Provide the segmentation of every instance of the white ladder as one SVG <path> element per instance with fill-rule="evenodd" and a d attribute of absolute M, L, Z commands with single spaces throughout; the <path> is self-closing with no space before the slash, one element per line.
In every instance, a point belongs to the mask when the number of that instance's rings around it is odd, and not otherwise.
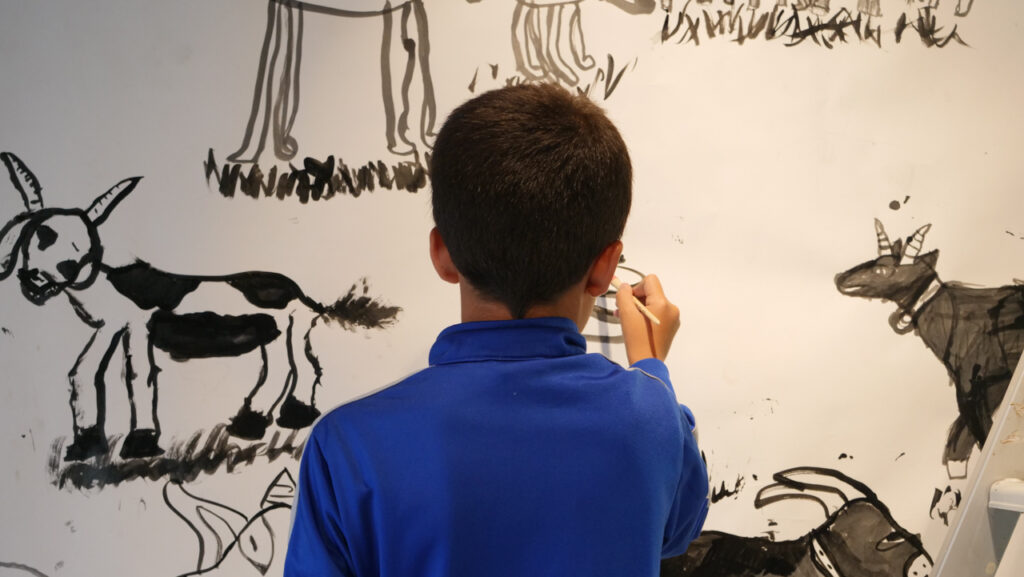
<path fill-rule="evenodd" d="M 934 577 L 1024 577 L 1024 473 L 1024 362 L 1019 362 L 1000 407 L 994 416 L 993 425 L 981 454 L 981 458 L 969 475 L 963 503 L 954 520 L 936 560 Z"/>

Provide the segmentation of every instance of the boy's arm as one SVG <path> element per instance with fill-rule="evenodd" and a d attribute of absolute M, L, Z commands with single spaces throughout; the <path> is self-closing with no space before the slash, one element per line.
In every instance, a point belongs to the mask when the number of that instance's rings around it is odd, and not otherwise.
<path fill-rule="evenodd" d="M 679 309 L 667 299 L 657 276 L 648 274 L 636 287 L 623 284 L 617 293 L 617 307 L 622 326 L 629 364 L 668 382 L 667 367 L 663 364 L 680 323 Z M 671 512 L 665 528 L 662 556 L 666 558 L 683 554 L 689 544 L 701 531 L 709 507 L 709 485 L 706 466 L 695 439 L 695 422 L 692 412 L 683 405 L 679 405 L 683 448 L 681 469 Z M 632 299 L 635 295 L 659 320 L 661 324 L 654 324 L 639 311 Z"/>
<path fill-rule="evenodd" d="M 348 548 L 339 523 L 338 498 L 330 472 L 330 465 L 326 459 L 317 435 L 319 428 L 315 427 L 303 450 L 298 481 L 298 490 L 293 508 L 291 534 L 288 542 L 284 573 L 284 577 L 352 577 L 356 574 L 351 569 Z"/>
<path fill-rule="evenodd" d="M 681 473 L 672 509 L 666 525 L 662 553 L 663 558 L 673 557 L 683 554 L 691 541 L 697 537 L 702 529 L 709 508 L 709 485 L 707 469 L 694 435 L 695 424 L 692 413 L 683 405 L 679 405 L 683 430 L 683 449 Z"/>

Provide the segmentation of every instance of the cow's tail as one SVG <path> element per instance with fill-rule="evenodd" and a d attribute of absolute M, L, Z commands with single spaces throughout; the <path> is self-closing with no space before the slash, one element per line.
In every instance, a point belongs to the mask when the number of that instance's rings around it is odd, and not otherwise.
<path fill-rule="evenodd" d="M 310 308 L 317 312 L 319 317 L 329 322 L 336 321 L 346 328 L 362 327 L 367 328 L 384 328 L 394 323 L 401 308 L 384 304 L 369 295 L 369 285 L 365 278 L 352 285 L 347 294 L 331 304 L 310 303 Z"/>

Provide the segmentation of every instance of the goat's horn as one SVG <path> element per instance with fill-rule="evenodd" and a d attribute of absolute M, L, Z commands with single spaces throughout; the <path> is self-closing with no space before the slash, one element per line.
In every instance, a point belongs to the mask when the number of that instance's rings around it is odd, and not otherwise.
<path fill-rule="evenodd" d="M 764 488 L 758 493 L 757 503 L 759 507 L 772 502 L 794 498 L 812 499 L 818 501 L 829 515 L 850 500 L 861 496 L 877 502 L 877 496 L 864 484 L 836 470 L 816 467 L 798 467 L 778 472 L 774 475 L 775 483 Z M 828 498 L 831 502 L 840 501 L 835 508 L 829 507 L 823 498 Z"/>
<path fill-rule="evenodd" d="M 0 228 L 0 280 L 7 278 L 14 269 L 17 259 L 19 250 L 19 246 L 25 225 L 30 221 L 29 213 L 22 213 L 6 224 L 4 227 Z"/>
<path fill-rule="evenodd" d="M 874 221 L 878 245 L 878 252 L 879 256 L 884 256 L 888 255 L 893 256 L 893 248 L 883 225 L 880 220 L 876 218 Z"/>
<path fill-rule="evenodd" d="M 772 503 L 796 499 L 813 501 L 822 507 L 826 517 L 830 516 L 845 504 L 846 500 L 837 494 L 817 494 L 809 492 L 804 492 L 779 483 L 774 483 L 760 489 L 756 496 L 754 504 L 757 509 Z"/>
<path fill-rule="evenodd" d="M 908 241 L 902 257 L 909 259 L 909 262 L 913 262 L 915 258 L 919 255 L 922 249 L 925 235 L 930 230 L 931 224 L 926 224 L 918 229 Z"/>
<path fill-rule="evenodd" d="M 116 205 L 125 197 L 130 193 L 141 179 L 141 177 L 132 177 L 121 181 L 94 200 L 87 211 L 88 218 L 94 225 L 99 226 L 105 220 Z"/>
<path fill-rule="evenodd" d="M 0 158 L 7 167 L 11 181 L 20 193 L 26 208 L 30 212 L 34 212 L 43 208 L 42 190 L 35 176 L 16 155 L 8 152 L 0 153 Z"/>

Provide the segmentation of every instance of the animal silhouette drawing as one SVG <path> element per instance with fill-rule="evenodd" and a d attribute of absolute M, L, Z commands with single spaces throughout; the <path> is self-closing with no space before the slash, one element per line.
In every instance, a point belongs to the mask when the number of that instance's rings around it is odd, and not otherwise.
<path fill-rule="evenodd" d="M 254 382 L 227 427 L 231 434 L 245 439 L 261 439 L 276 412 L 278 426 L 295 429 L 309 426 L 319 414 L 314 394 L 323 374 L 309 335 L 321 319 L 334 320 L 348 326 L 380 327 L 392 320 L 399 309 L 380 305 L 367 295 L 365 280 L 361 292 L 355 288 L 333 304 L 321 304 L 303 292 L 294 281 L 276 272 L 252 271 L 215 276 L 182 275 L 164 272 L 141 260 L 114 266 L 104 260 L 99 230 L 116 206 L 135 190 L 142 177 L 124 179 L 99 196 L 85 209 L 44 207 L 42 189 L 34 174 L 11 152 L 0 153 L 0 157 L 26 209 L 0 228 L 0 282 L 16 271 L 23 296 L 38 307 L 62 296 L 78 319 L 93 331 L 70 371 L 73 442 L 66 447 L 65 460 L 76 461 L 108 453 L 110 446 L 105 432 L 107 369 L 119 352 L 122 362 L 121 378 L 129 401 L 129 430 L 119 450 L 122 458 L 152 457 L 161 454 L 158 412 L 158 350 L 176 361 L 203 358 L 258 355 L 260 362 L 253 367 Z M 215 312 L 224 302 L 204 301 L 206 289 L 219 289 L 238 298 L 231 311 L 247 311 L 232 315 Z M 303 348 L 296 347 L 296 332 L 303 332 Z M 300 352 L 308 363 L 297 361 Z"/>
<path fill-rule="evenodd" d="M 765 537 L 744 537 L 718 531 L 705 531 L 692 542 L 684 555 L 662 561 L 661 577 L 929 577 L 933 562 L 923 547 L 920 538 L 899 525 L 873 491 L 864 484 L 836 470 L 813 467 L 798 467 L 776 473 L 773 477 L 776 482 L 761 489 L 754 500 L 756 509 L 786 500 L 808 500 L 818 503 L 824 509 L 825 521 L 799 538 L 779 542 Z"/>
<path fill-rule="evenodd" d="M 891 243 L 882 223 L 875 219 L 878 256 L 837 275 L 835 281 L 838 291 L 847 296 L 885 299 L 898 307 L 890 317 L 890 325 L 897 334 L 916 333 L 943 364 L 955 388 L 959 415 L 950 426 L 942 463 L 967 460 L 975 444 L 982 447 L 991 427 L 993 414 L 1000 404 L 1024 347 L 1024 286 L 1012 285 L 993 288 L 972 288 L 956 282 L 942 281 L 935 269 L 939 250 L 921 253 L 925 237 L 931 225 L 923 225 L 909 238 Z"/>

